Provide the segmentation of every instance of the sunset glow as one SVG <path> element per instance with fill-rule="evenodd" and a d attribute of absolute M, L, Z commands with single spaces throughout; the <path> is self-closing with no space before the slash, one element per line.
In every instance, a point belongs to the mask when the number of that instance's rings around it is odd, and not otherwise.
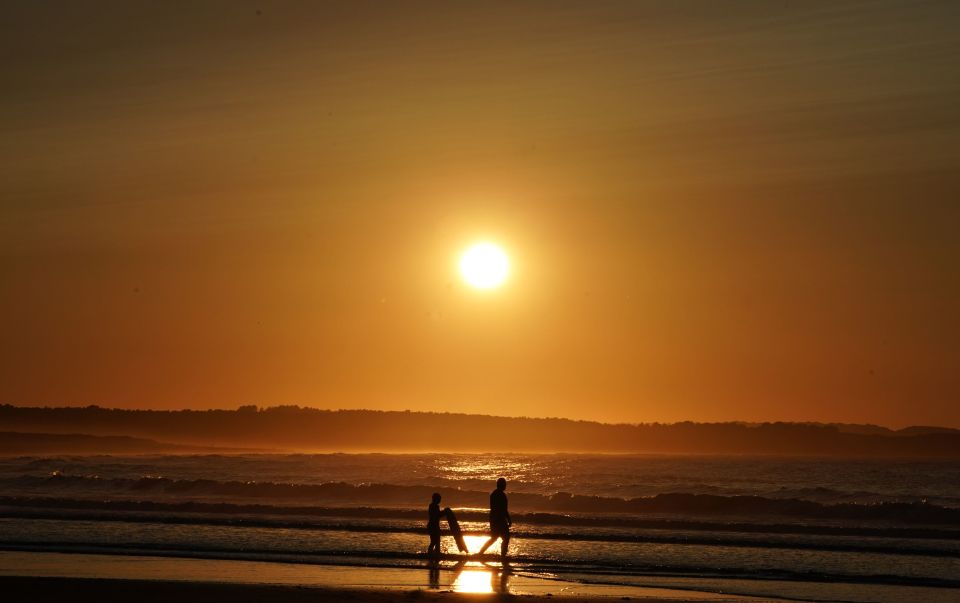
<path fill-rule="evenodd" d="M 960 426 L 958 225 L 960 89 L 946 76 L 960 51 L 958 2 L 708 2 L 591 2 L 422 5 L 313 2 L 248 3 L 209 0 L 190 12 L 169 3 L 116 2 L 117 10 L 90 11 L 83 3 L 24 2 L 5 14 L 0 152 L 5 168 L 0 203 L 3 335 L 0 400 L 18 404 L 164 409 L 230 409 L 246 404 L 566 417 L 609 422 L 786 421 Z"/>
<path fill-rule="evenodd" d="M 507 1 L 204 0 L 193 2 L 45 0 L 4 4 L 0 107 L 0 477 L 0 590 L 8 601 L 206 603 L 211 601 L 409 603 L 605 603 L 615 601 L 942 601 L 960 588 L 960 111 L 960 0 L 811 0 L 799 2 L 685 0 Z"/>

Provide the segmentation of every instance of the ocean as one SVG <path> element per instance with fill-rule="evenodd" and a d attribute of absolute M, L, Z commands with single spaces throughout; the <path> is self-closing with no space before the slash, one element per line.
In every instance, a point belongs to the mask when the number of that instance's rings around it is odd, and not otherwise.
<path fill-rule="evenodd" d="M 65 456 L 0 458 L 0 550 L 244 560 L 397 568 L 424 568 L 426 509 L 433 491 L 458 515 L 472 553 L 486 538 L 488 497 L 498 477 L 505 477 L 514 524 L 510 552 L 513 573 L 601 584 L 672 586 L 838 600 L 960 600 L 960 462 L 938 461 L 720 456 L 463 454 L 252 454 L 246 455 Z M 460 560 L 451 537 L 444 535 L 444 567 L 455 567 Z"/>

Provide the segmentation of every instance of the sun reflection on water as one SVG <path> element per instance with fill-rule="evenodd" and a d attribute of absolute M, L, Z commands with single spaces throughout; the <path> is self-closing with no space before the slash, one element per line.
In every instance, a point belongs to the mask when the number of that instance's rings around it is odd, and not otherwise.
<path fill-rule="evenodd" d="M 478 458 L 457 457 L 444 459 L 442 463 L 434 468 L 448 479 L 455 480 L 485 480 L 494 481 L 500 477 L 506 477 L 508 481 L 516 479 L 523 481 L 531 478 L 530 473 L 537 473 L 534 464 L 523 460 L 495 455 Z"/>
<path fill-rule="evenodd" d="M 487 540 L 487 537 L 482 535 L 464 535 L 464 540 L 470 553 L 477 553 L 483 545 Z"/>
<path fill-rule="evenodd" d="M 510 593 L 510 579 L 512 572 L 509 564 L 504 565 L 475 562 L 465 562 L 455 567 L 455 577 L 451 587 L 452 592 L 481 594 L 488 593 Z"/>
<path fill-rule="evenodd" d="M 487 542 L 489 536 L 481 533 L 476 535 L 464 534 L 464 540 L 470 555 L 474 555 L 480 552 L 480 548 Z M 523 541 L 518 541 L 514 539 L 510 541 L 509 550 L 509 555 L 514 556 L 528 554 L 529 552 L 525 546 Z M 447 535 L 443 537 L 442 549 L 445 553 L 452 554 L 464 554 L 459 550 L 451 536 Z M 490 555 L 498 559 L 501 552 L 501 540 L 497 540 L 485 551 L 485 556 Z"/>
<path fill-rule="evenodd" d="M 493 582 L 496 578 L 494 572 L 480 568 L 483 566 L 475 568 L 466 568 L 458 574 L 452 586 L 453 592 L 466 593 L 475 593 L 477 594 L 494 592 Z"/>

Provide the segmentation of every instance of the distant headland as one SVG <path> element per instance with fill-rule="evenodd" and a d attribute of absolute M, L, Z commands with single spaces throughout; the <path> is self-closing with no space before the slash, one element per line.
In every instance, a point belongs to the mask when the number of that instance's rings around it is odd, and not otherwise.
<path fill-rule="evenodd" d="M 22 407 L 0 404 L 0 431 L 38 434 L 30 446 L 23 436 L 24 452 L 34 451 L 37 438 L 50 443 L 53 434 L 73 434 L 73 440 L 59 438 L 57 446 L 83 442 L 82 452 L 96 451 L 95 440 L 79 438 L 75 435 L 146 438 L 170 444 L 131 445 L 130 452 L 160 451 L 185 452 L 184 446 L 315 452 L 530 452 L 813 455 L 887 457 L 960 458 L 960 430 L 941 427 L 913 427 L 897 430 L 871 425 L 802 423 L 678 423 L 612 424 L 556 418 L 508 417 L 447 413 L 358 410 L 326 410 L 293 406 L 262 408 L 244 405 L 235 410 L 128 410 L 97 407 Z M 103 440 L 105 453 L 123 451 L 122 440 Z M 3 453 L 14 453 L 16 446 L 5 446 Z"/>

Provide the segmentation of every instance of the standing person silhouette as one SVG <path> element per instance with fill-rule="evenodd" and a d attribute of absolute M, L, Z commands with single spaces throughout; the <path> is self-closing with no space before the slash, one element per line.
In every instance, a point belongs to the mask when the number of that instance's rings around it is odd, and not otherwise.
<path fill-rule="evenodd" d="M 441 542 L 440 521 L 442 514 L 439 505 L 442 496 L 438 493 L 432 494 L 432 501 L 428 508 L 428 517 L 427 530 L 430 537 L 430 542 L 427 552 L 428 556 L 437 557 L 441 554 Z"/>
<path fill-rule="evenodd" d="M 490 522 L 491 536 L 487 542 L 483 545 L 478 554 L 483 554 L 498 538 L 502 538 L 501 551 L 501 557 L 507 557 L 510 538 L 509 528 L 513 525 L 508 510 L 508 501 L 505 491 L 507 481 L 503 478 L 498 478 L 496 489 L 490 494 Z"/>

